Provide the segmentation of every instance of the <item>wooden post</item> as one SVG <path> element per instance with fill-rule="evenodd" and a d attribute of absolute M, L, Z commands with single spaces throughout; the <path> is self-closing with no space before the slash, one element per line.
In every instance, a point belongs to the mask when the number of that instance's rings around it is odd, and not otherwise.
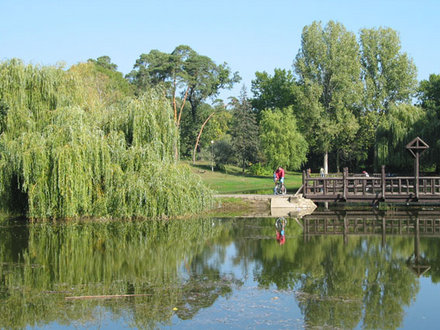
<path fill-rule="evenodd" d="M 307 171 L 303 170 L 302 177 L 303 193 L 304 196 L 308 195 L 307 194 L 307 187 L 306 172 Z"/>
<path fill-rule="evenodd" d="M 414 181 L 415 179 L 414 188 L 415 198 L 418 199 L 419 197 L 419 162 L 420 154 L 424 151 L 430 147 L 423 141 L 423 140 L 418 137 L 416 137 L 416 138 L 409 143 L 408 143 L 406 147 L 411 153 L 414 157 L 415 159 L 414 164 Z"/>
<path fill-rule="evenodd" d="M 382 198 L 384 202 L 385 200 L 386 184 L 386 178 L 385 169 L 385 165 L 382 165 L 381 170 L 382 186 Z"/>
<path fill-rule="evenodd" d="M 415 154 L 415 191 L 415 196 L 417 200 L 419 197 L 419 153 L 420 155 L 419 151 L 416 151 Z"/>
<path fill-rule="evenodd" d="M 348 169 L 346 166 L 343 170 L 343 197 L 345 201 L 347 201 L 348 189 L 348 178 L 347 180 L 348 174 Z"/>

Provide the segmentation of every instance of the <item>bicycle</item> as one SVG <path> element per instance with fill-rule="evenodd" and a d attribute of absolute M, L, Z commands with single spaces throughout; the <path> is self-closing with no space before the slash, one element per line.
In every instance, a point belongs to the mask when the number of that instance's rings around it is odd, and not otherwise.
<path fill-rule="evenodd" d="M 287 224 L 287 220 L 283 217 L 280 217 L 279 219 L 278 217 L 275 223 L 276 231 L 276 239 L 279 244 L 282 245 L 286 242 L 285 228 Z"/>
<path fill-rule="evenodd" d="M 287 225 L 287 221 L 284 217 L 280 217 L 276 219 L 275 226 L 277 231 L 281 233 L 281 231 L 284 231 L 284 229 Z"/>
<path fill-rule="evenodd" d="M 283 195 L 287 194 L 287 190 L 283 182 L 278 181 L 276 182 L 275 191 L 275 195 Z"/>

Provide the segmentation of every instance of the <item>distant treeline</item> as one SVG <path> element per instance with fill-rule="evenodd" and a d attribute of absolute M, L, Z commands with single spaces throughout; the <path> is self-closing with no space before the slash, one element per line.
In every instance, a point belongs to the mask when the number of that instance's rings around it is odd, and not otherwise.
<path fill-rule="evenodd" d="M 304 27 L 301 37 L 301 46 L 293 60 L 292 70 L 275 69 L 273 73 L 257 72 L 251 86 L 251 96 L 244 91 L 239 96 L 224 100 L 215 99 L 222 89 L 229 88 L 240 81 L 239 73 L 232 71 L 226 63 L 218 65 L 208 57 L 199 54 L 187 46 L 178 46 L 170 53 L 153 50 L 137 59 L 132 71 L 124 77 L 107 55 L 90 61 L 118 90 L 139 95 L 153 87 L 162 86 L 174 113 L 174 119 L 180 135 L 179 154 L 180 158 L 213 158 L 218 169 L 229 163 L 234 163 L 256 174 L 269 173 L 278 165 L 294 170 L 309 168 L 316 171 L 328 161 L 329 171 L 341 171 L 346 165 L 353 171 L 364 169 L 372 171 L 379 169 L 382 164 L 387 165 L 387 171 L 412 172 L 412 158 L 405 148 L 406 144 L 419 135 L 431 147 L 423 155 L 421 166 L 424 171 L 438 171 L 440 139 L 438 110 L 440 106 L 440 76 L 433 73 L 427 81 L 417 82 L 417 68 L 408 54 L 402 50 L 398 32 L 390 28 L 361 29 L 357 35 L 337 22 L 330 21 L 326 25 L 316 22 Z"/>
<path fill-rule="evenodd" d="M 419 135 L 430 147 L 421 160 L 422 171 L 437 171 L 440 158 L 440 75 L 432 74 L 428 80 L 417 82 L 414 62 L 401 48 L 398 33 L 390 28 L 362 29 L 357 36 L 339 23 L 330 21 L 324 27 L 319 21 L 303 28 L 301 46 L 293 62 L 292 70 L 275 69 L 273 74 L 256 72 L 249 97 L 244 88 L 241 94 L 226 101 L 216 98 L 222 89 L 230 89 L 242 78 L 225 63 L 220 64 L 184 45 L 178 46 L 170 53 L 153 50 L 137 59 L 131 72 L 124 76 L 107 55 L 68 68 L 27 65 L 13 58 L 0 64 L 0 161 L 2 202 L 4 207 L 26 213 L 32 217 L 71 217 L 81 215 L 153 216 L 178 214 L 200 210 L 210 203 L 209 192 L 177 162 L 181 159 L 203 159 L 213 161 L 219 170 L 226 164 L 235 164 L 254 174 L 270 174 L 277 165 L 292 170 L 310 168 L 315 171 L 328 165 L 329 171 L 340 171 L 347 166 L 351 171 L 376 170 L 383 164 L 387 166 L 387 171 L 412 172 L 412 158 L 405 148 L 406 144 Z"/>

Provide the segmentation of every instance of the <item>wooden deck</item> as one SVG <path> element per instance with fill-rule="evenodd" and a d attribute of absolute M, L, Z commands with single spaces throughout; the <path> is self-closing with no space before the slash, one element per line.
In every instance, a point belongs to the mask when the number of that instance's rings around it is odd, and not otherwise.
<path fill-rule="evenodd" d="M 313 177 L 303 174 L 303 183 L 302 192 L 305 198 L 311 199 L 315 202 L 366 202 L 375 203 L 379 202 L 400 203 L 417 203 L 440 204 L 440 177 L 419 177 L 418 180 L 414 177 L 405 176 L 399 177 L 390 177 L 386 176 L 383 168 L 382 173 L 376 176 L 368 177 L 357 175 L 349 175 L 345 169 L 342 177 Z"/>

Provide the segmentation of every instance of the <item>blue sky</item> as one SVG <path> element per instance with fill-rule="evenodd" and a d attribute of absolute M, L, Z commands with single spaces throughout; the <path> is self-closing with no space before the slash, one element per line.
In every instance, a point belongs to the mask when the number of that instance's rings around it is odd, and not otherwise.
<path fill-rule="evenodd" d="M 329 20 L 338 21 L 357 35 L 361 28 L 389 27 L 399 32 L 403 51 L 408 53 L 418 67 L 418 79 L 427 79 L 431 73 L 440 74 L 440 0 L 309 0 L 305 1 L 289 0 L 234 0 L 146 0 L 142 1 L 126 0 L 78 0 L 74 1 L 48 0 L 0 0 L 0 61 L 16 57 L 33 64 L 52 65 L 63 61 L 68 66 L 107 54 L 124 74 L 128 73 L 139 56 L 153 49 L 170 52 L 178 45 L 187 44 L 200 54 L 208 56 L 218 64 L 226 61 L 233 71 L 238 71 L 244 80 L 230 93 L 222 93 L 222 97 L 238 94 L 242 84 L 249 88 L 257 70 L 273 73 L 274 68 L 291 69 L 293 61 L 300 47 L 301 34 L 303 27 L 319 20 L 325 25 Z"/>

